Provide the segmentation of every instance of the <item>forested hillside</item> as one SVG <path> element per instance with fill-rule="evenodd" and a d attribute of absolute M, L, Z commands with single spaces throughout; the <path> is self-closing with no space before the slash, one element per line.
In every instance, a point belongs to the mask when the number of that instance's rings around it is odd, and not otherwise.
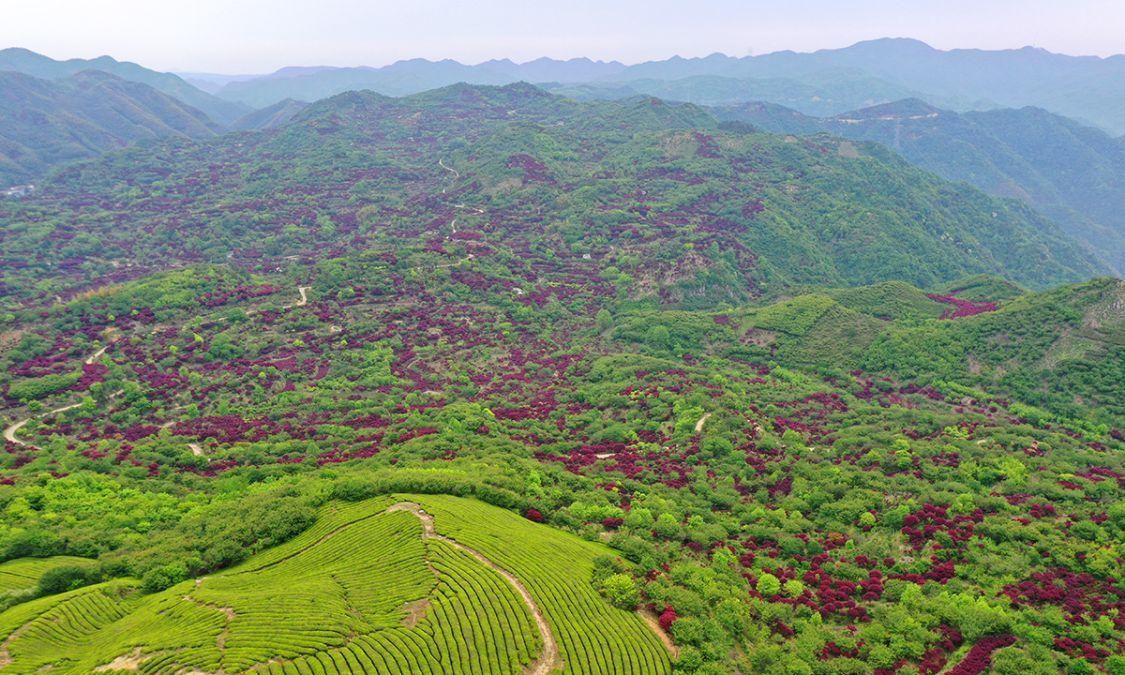
<path fill-rule="evenodd" d="M 535 673 L 875 673 L 879 675 L 1117 673 L 1124 667 L 1125 287 L 1030 207 L 930 175 L 878 144 L 831 137 L 775 135 L 655 98 L 575 102 L 523 84 L 498 87 L 458 85 L 399 99 L 361 91 L 261 116 L 263 130 L 149 142 L 59 170 L 30 197 L 0 200 L 0 628 L 0 672 Z"/>
<path fill-rule="evenodd" d="M 290 256 L 319 257 L 374 243 L 424 245 L 443 256 L 484 246 L 510 262 L 509 272 L 540 285 L 559 284 L 574 275 L 599 275 L 625 297 L 695 308 L 741 301 L 793 283 L 860 284 L 898 278 L 924 287 L 971 273 L 994 272 L 1033 287 L 1088 278 L 1102 270 L 1049 222 L 1016 202 L 998 200 L 912 168 L 884 148 L 830 139 L 794 139 L 720 126 L 704 109 L 646 98 L 617 102 L 573 102 L 524 84 L 499 88 L 459 85 L 398 100 L 360 91 L 317 102 L 280 129 L 201 142 L 174 140 L 138 148 L 62 172 L 30 202 L 0 202 L 0 214 L 12 224 L 0 235 L 4 265 L 0 280 L 12 294 L 57 294 L 197 261 L 237 260 L 258 271 L 274 269 Z"/>
<path fill-rule="evenodd" d="M 249 111 L 245 106 L 220 99 L 195 88 L 177 76 L 170 73 L 160 73 L 130 62 L 121 62 L 107 56 L 91 59 L 69 59 L 61 62 L 26 49 L 9 48 L 0 50 L 0 71 L 15 71 L 43 79 L 56 80 L 68 78 L 81 72 L 91 70 L 107 73 L 128 81 L 145 84 L 186 104 L 202 111 L 220 124 L 228 124 Z"/>
<path fill-rule="evenodd" d="M 895 150 L 913 164 L 948 179 L 967 182 L 991 194 L 1024 201 L 1061 226 L 1115 271 L 1125 270 L 1125 145 L 1103 132 L 1036 108 L 1010 109 L 957 113 L 936 108 L 914 98 L 823 118 L 808 117 L 796 111 L 769 104 L 753 103 L 716 109 L 719 119 L 744 121 L 770 132 L 803 134 L 823 132 L 850 139 L 876 141 Z"/>
<path fill-rule="evenodd" d="M 218 135 L 219 128 L 202 113 L 148 86 L 96 71 L 84 71 L 65 79 L 48 81 L 17 73 L 0 71 L 0 187 L 37 181 L 52 167 L 96 156 L 138 141 L 174 136 L 200 138 Z"/>

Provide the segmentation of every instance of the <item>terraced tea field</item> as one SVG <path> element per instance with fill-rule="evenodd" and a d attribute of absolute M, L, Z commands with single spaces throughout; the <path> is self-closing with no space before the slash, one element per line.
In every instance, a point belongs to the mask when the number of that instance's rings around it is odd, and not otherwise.
<path fill-rule="evenodd" d="M 49 570 L 60 567 L 85 566 L 92 564 L 92 560 L 69 556 L 54 556 L 46 558 L 27 558 L 12 560 L 0 564 L 0 596 L 26 591 L 34 588 L 42 575 Z"/>
<path fill-rule="evenodd" d="M 439 496 L 402 496 L 327 507 L 315 526 L 296 538 L 218 575 L 192 580 L 156 594 L 142 595 L 135 582 L 118 580 L 28 602 L 0 614 L 0 633 L 9 635 L 0 648 L 0 672 L 24 673 L 49 668 L 52 673 L 127 672 L 160 673 L 537 673 L 660 673 L 670 671 L 669 657 L 659 639 L 638 616 L 609 606 L 589 584 L 594 557 L 606 549 L 474 500 Z"/>

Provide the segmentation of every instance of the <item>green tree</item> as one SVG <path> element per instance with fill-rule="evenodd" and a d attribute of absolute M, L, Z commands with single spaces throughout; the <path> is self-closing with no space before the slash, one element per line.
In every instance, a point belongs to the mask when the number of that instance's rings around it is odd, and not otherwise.
<path fill-rule="evenodd" d="M 602 584 L 602 591 L 612 604 L 622 609 L 631 610 L 635 609 L 639 601 L 639 592 L 635 581 L 627 574 L 618 573 L 607 577 Z"/>
<path fill-rule="evenodd" d="M 768 573 L 764 573 L 760 575 L 756 584 L 756 590 L 765 597 L 772 597 L 778 594 L 782 588 L 781 583 L 775 575 Z"/>

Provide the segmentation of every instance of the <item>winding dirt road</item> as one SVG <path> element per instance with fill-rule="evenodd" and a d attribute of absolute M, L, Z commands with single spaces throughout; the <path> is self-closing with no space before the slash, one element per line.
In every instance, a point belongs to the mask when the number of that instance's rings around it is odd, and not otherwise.
<path fill-rule="evenodd" d="M 106 345 L 88 357 L 84 361 L 85 365 L 92 365 L 96 362 L 98 358 L 105 354 L 110 345 Z"/>
<path fill-rule="evenodd" d="M 696 422 L 694 429 L 695 433 L 700 433 L 703 429 L 705 422 L 713 415 L 710 413 L 706 413 Z"/>
<path fill-rule="evenodd" d="M 456 180 L 460 178 L 459 172 L 452 168 L 444 164 L 443 159 L 439 158 L 438 162 L 439 166 L 453 174 L 453 179 Z M 447 188 L 443 186 L 442 190 L 442 194 L 447 194 Z"/>
<path fill-rule="evenodd" d="M 288 309 L 296 307 L 300 307 L 306 305 L 308 301 L 307 292 L 311 290 L 311 286 L 298 286 L 299 299 L 295 303 L 283 306 L 283 309 Z"/>
<path fill-rule="evenodd" d="M 35 416 L 25 418 L 14 422 L 8 426 L 3 431 L 3 438 L 11 443 L 37 450 L 42 450 L 39 447 L 26 442 L 19 439 L 16 435 L 18 431 L 36 417 L 46 417 L 80 407 L 82 403 L 74 403 L 45 412 Z M 93 365 L 113 344 L 112 342 L 104 346 L 83 360 L 84 365 Z"/>
<path fill-rule="evenodd" d="M 425 511 L 420 505 L 412 502 L 399 502 L 387 508 L 386 512 L 407 512 L 419 517 L 423 526 L 423 538 L 442 541 L 472 556 L 484 565 L 500 574 L 518 592 L 534 619 L 543 642 L 543 648 L 540 656 L 525 669 L 526 675 L 547 675 L 561 667 L 562 663 L 559 653 L 557 642 L 541 611 L 530 593 L 520 580 L 510 572 L 496 564 L 478 551 L 436 532 L 433 523 L 433 516 Z"/>
<path fill-rule="evenodd" d="M 33 416 L 18 420 L 5 427 L 2 433 L 3 439 L 16 445 L 38 450 L 42 448 L 19 439 L 17 433 L 33 419 L 47 417 L 51 415 L 63 412 L 79 407 L 81 402 L 64 406 Z M 92 365 L 111 348 L 115 342 L 111 342 L 97 350 L 82 361 L 86 365 Z M 284 309 L 303 306 L 308 303 L 307 291 L 311 290 L 311 286 L 298 286 L 299 299 L 293 304 L 284 306 Z M 190 449 L 197 456 L 204 454 L 201 448 L 194 444 L 189 444 Z M 113 396 L 118 395 L 122 392 L 116 392 Z"/>
<path fill-rule="evenodd" d="M 37 450 L 42 450 L 39 447 L 19 439 L 16 434 L 20 429 L 31 421 L 34 417 L 28 417 L 12 424 L 5 428 L 3 432 L 3 439 L 17 445 Z M 80 407 L 82 403 L 76 403 L 60 407 L 38 415 L 38 417 L 45 417 L 62 412 Z"/>

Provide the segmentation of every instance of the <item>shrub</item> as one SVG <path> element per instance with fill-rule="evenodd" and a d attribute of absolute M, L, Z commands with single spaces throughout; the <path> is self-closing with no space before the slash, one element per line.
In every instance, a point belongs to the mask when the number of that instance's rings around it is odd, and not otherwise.
<path fill-rule="evenodd" d="M 20 380 L 11 383 L 9 390 L 9 396 L 14 399 L 25 401 L 35 400 L 69 388 L 76 385 L 82 375 L 78 372 L 59 374 L 51 374 L 36 378 Z"/>
<path fill-rule="evenodd" d="M 142 586 L 145 591 L 151 593 L 160 591 L 175 585 L 187 579 L 188 573 L 186 566 L 180 562 L 171 563 L 149 570 L 142 579 Z"/>
<path fill-rule="evenodd" d="M 639 592 L 635 581 L 626 574 L 617 573 L 607 577 L 602 584 L 601 590 L 609 601 L 614 605 L 622 609 L 629 610 L 635 609 L 639 601 Z"/>
<path fill-rule="evenodd" d="M 771 597 L 777 595 L 781 590 L 781 583 L 777 577 L 769 573 L 764 573 L 758 579 L 756 586 L 757 591 L 765 597 Z"/>
<path fill-rule="evenodd" d="M 377 486 L 372 482 L 359 479 L 343 479 L 334 483 L 332 490 L 332 497 L 338 499 L 351 502 L 358 502 L 376 496 L 378 492 Z"/>
<path fill-rule="evenodd" d="M 37 594 L 42 595 L 51 595 L 76 589 L 96 581 L 96 574 L 91 570 L 76 566 L 62 566 L 47 570 L 40 578 L 37 585 Z"/>

